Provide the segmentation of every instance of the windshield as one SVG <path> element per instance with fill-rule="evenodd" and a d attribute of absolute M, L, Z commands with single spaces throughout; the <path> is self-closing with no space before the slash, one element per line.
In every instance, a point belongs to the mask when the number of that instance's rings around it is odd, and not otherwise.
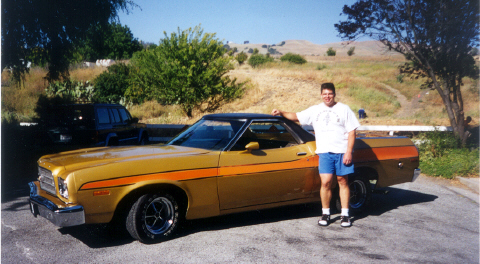
<path fill-rule="evenodd" d="M 167 145 L 173 145 L 214 150 L 223 150 L 234 137 L 239 130 L 244 125 L 244 121 L 229 121 L 207 120 L 202 119 L 183 132 L 178 136 L 170 141 Z"/>

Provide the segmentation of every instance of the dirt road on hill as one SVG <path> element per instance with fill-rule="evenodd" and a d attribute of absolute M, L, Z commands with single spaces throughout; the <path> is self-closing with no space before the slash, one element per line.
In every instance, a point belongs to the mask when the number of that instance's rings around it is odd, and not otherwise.
<path fill-rule="evenodd" d="M 242 112 L 268 113 L 274 108 L 283 109 L 289 111 L 299 111 L 303 110 L 307 107 L 321 102 L 320 89 L 321 83 L 315 80 L 304 80 L 306 79 L 283 76 L 283 71 L 276 69 L 249 69 L 245 67 L 231 71 L 230 75 L 241 79 L 249 79 L 251 83 L 255 87 L 257 96 L 243 108 Z M 429 91 L 421 91 L 421 98 L 415 97 L 409 100 L 396 89 L 381 82 L 376 82 L 393 93 L 401 107 L 392 118 L 401 119 L 413 116 L 415 112 L 421 109 L 419 103 L 424 94 Z M 338 97 L 342 96 L 340 91 Z"/>

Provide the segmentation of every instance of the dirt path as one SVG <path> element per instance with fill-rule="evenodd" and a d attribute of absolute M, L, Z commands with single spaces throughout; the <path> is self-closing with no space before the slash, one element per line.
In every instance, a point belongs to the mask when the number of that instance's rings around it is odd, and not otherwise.
<path fill-rule="evenodd" d="M 277 69 L 257 69 L 241 68 L 231 72 L 231 75 L 244 79 L 249 79 L 256 89 L 256 96 L 250 97 L 251 99 L 242 107 L 237 108 L 244 112 L 270 113 L 271 109 L 276 108 L 288 111 L 300 111 L 310 106 L 321 102 L 320 89 L 320 84 L 316 81 L 284 76 L 285 72 Z M 422 91 L 420 98 L 416 97 L 409 100 L 396 89 L 384 83 L 376 82 L 380 85 L 392 92 L 402 107 L 395 113 L 394 118 L 399 119 L 407 118 L 412 116 L 421 109 L 419 101 L 427 91 Z"/>

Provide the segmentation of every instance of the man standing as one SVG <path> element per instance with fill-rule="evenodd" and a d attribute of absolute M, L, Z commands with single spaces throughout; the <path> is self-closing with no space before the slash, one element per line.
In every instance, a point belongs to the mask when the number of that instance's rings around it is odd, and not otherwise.
<path fill-rule="evenodd" d="M 330 202 L 332 195 L 331 186 L 335 174 L 340 188 L 341 214 L 341 220 L 340 222 L 342 227 L 350 227 L 351 223 L 349 215 L 349 202 L 350 192 L 348 184 L 348 174 L 354 173 L 354 167 L 352 161 L 352 155 L 354 143 L 356 136 L 356 130 L 360 125 L 353 111 L 346 105 L 335 101 L 335 88 L 333 83 L 323 83 L 321 86 L 321 95 L 323 103 L 311 107 L 298 113 L 286 112 L 276 109 L 272 110 L 272 115 L 280 115 L 292 121 L 299 122 L 303 125 L 312 125 L 314 129 L 316 138 L 316 152 L 319 156 L 319 171 L 321 182 L 320 194 L 322 206 L 322 216 L 318 223 L 321 226 L 328 226 L 330 219 Z"/>

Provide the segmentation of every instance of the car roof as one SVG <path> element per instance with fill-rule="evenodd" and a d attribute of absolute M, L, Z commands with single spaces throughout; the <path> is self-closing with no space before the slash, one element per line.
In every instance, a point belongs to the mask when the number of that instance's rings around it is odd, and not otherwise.
<path fill-rule="evenodd" d="M 249 113 L 222 113 L 218 114 L 212 114 L 206 115 L 202 118 L 207 119 L 257 119 L 279 119 L 279 117 L 265 114 Z"/>
<path fill-rule="evenodd" d="M 248 113 L 222 113 L 218 114 L 212 114 L 206 115 L 201 119 L 210 120 L 244 120 L 249 121 L 254 119 L 261 120 L 280 120 L 287 124 L 301 139 L 304 142 L 311 141 L 315 141 L 315 136 L 304 129 L 296 123 L 281 116 L 275 116 L 266 114 Z"/>

